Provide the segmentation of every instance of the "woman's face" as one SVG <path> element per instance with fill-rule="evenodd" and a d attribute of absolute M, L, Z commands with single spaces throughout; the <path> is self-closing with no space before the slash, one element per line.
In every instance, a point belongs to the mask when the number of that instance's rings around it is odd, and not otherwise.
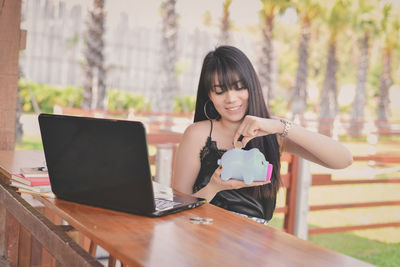
<path fill-rule="evenodd" d="M 241 121 L 247 112 L 249 95 L 248 90 L 244 85 L 239 79 L 231 85 L 227 86 L 229 90 L 224 90 L 219 84 L 218 76 L 216 74 L 214 80 L 214 84 L 212 89 L 209 94 L 209 96 L 219 114 L 220 114 L 222 119 L 226 119 L 230 121 Z"/>

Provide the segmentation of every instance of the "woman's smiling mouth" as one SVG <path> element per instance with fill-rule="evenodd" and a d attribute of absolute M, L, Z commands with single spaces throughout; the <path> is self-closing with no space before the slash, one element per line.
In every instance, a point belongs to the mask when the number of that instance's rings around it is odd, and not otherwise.
<path fill-rule="evenodd" d="M 229 107 L 228 109 L 228 107 L 225 109 L 229 112 L 235 112 L 241 109 L 242 105 L 238 105 L 240 106 Z"/>

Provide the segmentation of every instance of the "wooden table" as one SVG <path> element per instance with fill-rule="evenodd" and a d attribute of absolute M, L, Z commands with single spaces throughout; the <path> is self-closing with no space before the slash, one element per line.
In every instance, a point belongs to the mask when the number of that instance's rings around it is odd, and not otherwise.
<path fill-rule="evenodd" d="M 278 230 L 252 221 L 209 204 L 204 205 L 198 208 L 159 218 L 151 218 L 94 207 L 56 199 L 48 199 L 41 197 L 34 198 L 44 205 L 55 214 L 61 217 L 76 229 L 105 249 L 125 264 L 131 266 L 281 266 L 371 266 L 366 263 L 345 255 L 324 248 L 307 241 L 302 240 Z M 41 163 L 43 159 L 43 152 L 0 151 L 0 174 L 7 174 L 18 171 L 21 166 L 34 166 Z M 213 218 L 213 223 L 208 225 L 191 223 L 190 218 L 196 216 Z"/>

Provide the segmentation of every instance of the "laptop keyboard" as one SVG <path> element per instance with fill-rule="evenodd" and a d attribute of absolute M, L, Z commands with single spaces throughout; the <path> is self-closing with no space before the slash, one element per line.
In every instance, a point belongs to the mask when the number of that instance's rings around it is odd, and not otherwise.
<path fill-rule="evenodd" d="M 171 200 L 163 199 L 159 198 L 155 198 L 156 210 L 163 210 L 171 208 L 176 205 L 181 204 L 180 202 L 175 202 Z"/>

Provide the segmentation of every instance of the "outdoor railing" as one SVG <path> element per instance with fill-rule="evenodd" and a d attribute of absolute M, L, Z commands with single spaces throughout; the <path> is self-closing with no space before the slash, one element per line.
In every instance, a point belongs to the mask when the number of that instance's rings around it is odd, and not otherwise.
<path fill-rule="evenodd" d="M 376 184 L 400 184 L 400 177 L 394 177 L 383 179 L 356 179 L 336 180 L 332 180 L 331 174 L 312 174 L 312 186 L 324 186 L 347 185 Z M 365 202 L 332 204 L 320 205 L 311 205 L 309 208 L 310 211 L 317 211 L 335 209 L 360 208 L 373 207 L 396 206 L 400 206 L 400 199 L 397 200 Z M 308 234 L 317 234 L 326 233 L 341 232 L 364 229 L 391 227 L 400 227 L 400 221 L 393 221 L 395 222 L 376 223 L 357 225 L 332 227 L 314 228 L 308 230 Z M 400 164 L 400 155 L 384 154 L 374 154 L 376 155 L 354 156 L 353 158 L 355 162 L 359 161 L 366 162 L 372 162 L 376 164 Z"/>

